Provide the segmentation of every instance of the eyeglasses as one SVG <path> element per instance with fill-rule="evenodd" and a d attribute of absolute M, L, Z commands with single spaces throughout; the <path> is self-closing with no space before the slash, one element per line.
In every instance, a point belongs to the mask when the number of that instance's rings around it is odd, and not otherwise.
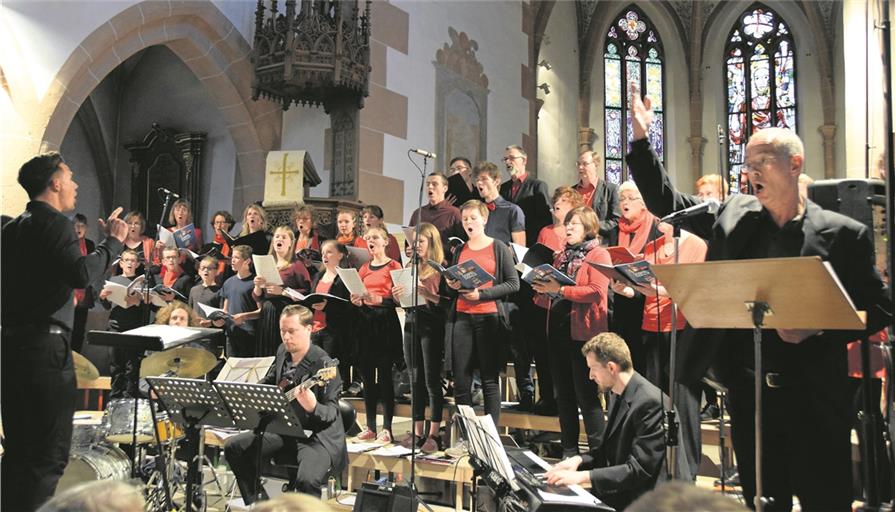
<path fill-rule="evenodd" d="M 621 201 L 637 201 L 642 200 L 642 196 L 630 196 L 624 195 L 619 197 L 620 202 Z"/>
<path fill-rule="evenodd" d="M 570 221 L 565 224 L 566 227 L 577 226 L 584 226 L 582 225 L 584 224 L 579 221 Z"/>
<path fill-rule="evenodd" d="M 577 163 L 577 167 L 580 168 L 587 167 L 591 165 L 593 165 L 596 163 L 593 161 L 590 161 L 586 162 L 579 162 Z"/>
<path fill-rule="evenodd" d="M 768 155 L 756 160 L 749 162 L 744 162 L 741 168 L 743 173 L 752 173 L 759 172 L 763 169 L 772 161 L 778 158 L 776 155 Z"/>
<path fill-rule="evenodd" d="M 503 159 L 503 161 L 511 161 L 517 159 L 524 158 L 520 155 L 518 156 L 505 156 Z"/>

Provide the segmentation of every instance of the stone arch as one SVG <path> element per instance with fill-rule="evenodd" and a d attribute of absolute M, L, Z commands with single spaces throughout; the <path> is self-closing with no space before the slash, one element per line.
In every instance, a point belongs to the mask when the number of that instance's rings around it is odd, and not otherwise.
<path fill-rule="evenodd" d="M 223 13 L 209 1 L 176 3 L 158 2 L 148 0 L 129 7 L 110 19 L 87 37 L 72 53 L 60 69 L 39 107 L 47 124 L 34 131 L 40 134 L 40 151 L 58 149 L 79 107 L 98 84 L 125 59 L 150 46 L 165 45 L 182 60 L 202 84 L 223 117 L 236 149 L 237 171 L 233 202 L 237 208 L 263 195 L 263 172 L 266 152 L 279 145 L 283 119 L 279 105 L 265 100 L 253 101 L 251 97 L 252 66 L 249 60 L 251 46 Z"/>

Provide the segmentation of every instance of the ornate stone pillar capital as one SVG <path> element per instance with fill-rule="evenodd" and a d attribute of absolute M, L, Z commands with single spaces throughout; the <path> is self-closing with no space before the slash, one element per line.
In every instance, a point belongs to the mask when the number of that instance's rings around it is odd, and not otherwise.
<path fill-rule="evenodd" d="M 593 149 L 593 145 L 599 137 L 596 134 L 594 129 L 589 127 L 579 127 L 578 132 L 578 142 L 579 150 L 584 151 L 582 150 Z"/>

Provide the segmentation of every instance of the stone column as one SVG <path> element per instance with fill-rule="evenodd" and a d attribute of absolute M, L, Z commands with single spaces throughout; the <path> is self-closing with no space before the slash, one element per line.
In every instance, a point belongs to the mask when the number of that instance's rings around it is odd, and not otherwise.
<path fill-rule="evenodd" d="M 835 141 L 836 128 L 837 128 L 835 124 L 826 124 L 819 127 L 818 131 L 822 134 L 824 153 L 824 179 L 832 179 L 836 178 L 834 145 Z"/>
<path fill-rule="evenodd" d="M 691 147 L 691 179 L 694 180 L 703 175 L 703 165 L 704 149 L 707 139 L 701 136 L 692 136 L 687 139 Z"/>
<path fill-rule="evenodd" d="M 328 110 L 331 120 L 331 129 L 332 165 L 330 187 L 330 197 L 341 198 L 356 200 L 358 195 L 359 131 L 359 111 L 356 99 L 349 99 L 328 104 Z"/>

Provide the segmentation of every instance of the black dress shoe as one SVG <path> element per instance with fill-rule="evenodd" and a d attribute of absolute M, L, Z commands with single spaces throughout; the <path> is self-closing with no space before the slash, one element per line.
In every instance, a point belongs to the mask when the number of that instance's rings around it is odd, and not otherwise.
<path fill-rule="evenodd" d="M 718 406 L 714 404 L 707 404 L 700 413 L 700 420 L 704 422 L 717 419 L 720 417 L 720 410 Z"/>
<path fill-rule="evenodd" d="M 523 393 L 520 397 L 518 404 L 510 408 L 521 412 L 531 412 L 534 407 L 534 399 L 533 394 L 529 393 Z"/>
<path fill-rule="evenodd" d="M 551 400 L 550 401 L 546 401 L 542 399 L 537 402 L 534 406 L 532 412 L 535 414 L 545 416 L 556 416 L 558 413 L 557 405 L 555 401 Z"/>

